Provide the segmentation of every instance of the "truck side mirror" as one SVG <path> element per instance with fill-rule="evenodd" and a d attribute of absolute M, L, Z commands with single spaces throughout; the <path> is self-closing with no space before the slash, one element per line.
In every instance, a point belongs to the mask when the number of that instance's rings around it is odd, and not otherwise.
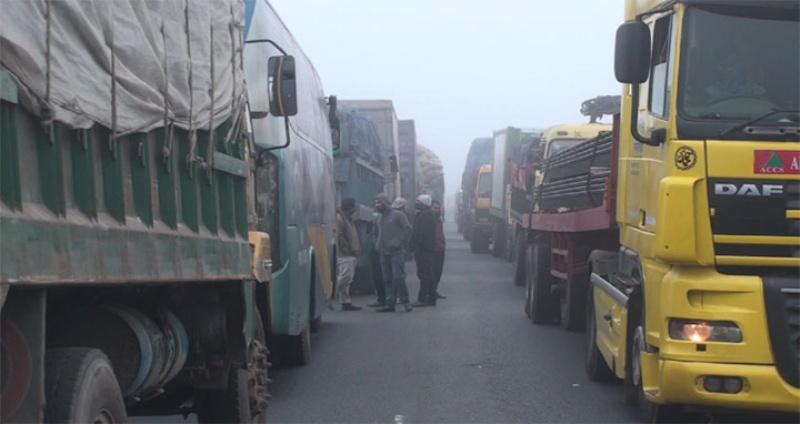
<path fill-rule="evenodd" d="M 328 100 L 329 114 L 329 119 L 331 131 L 332 139 L 332 146 L 333 150 L 339 149 L 341 145 L 340 126 L 340 121 L 338 115 L 338 106 L 337 96 L 331 95 Z"/>
<path fill-rule="evenodd" d="M 622 24 L 618 29 L 616 34 L 615 51 L 615 76 L 618 81 L 622 83 L 633 84 L 640 84 L 646 82 L 649 75 L 650 51 L 650 46 L 651 40 L 649 27 L 644 22 L 637 20 Z"/>
<path fill-rule="evenodd" d="M 268 61 L 268 75 L 270 82 L 270 113 L 274 116 L 293 116 L 297 114 L 297 103 L 296 80 L 295 61 L 293 56 L 284 55 L 270 57 Z"/>

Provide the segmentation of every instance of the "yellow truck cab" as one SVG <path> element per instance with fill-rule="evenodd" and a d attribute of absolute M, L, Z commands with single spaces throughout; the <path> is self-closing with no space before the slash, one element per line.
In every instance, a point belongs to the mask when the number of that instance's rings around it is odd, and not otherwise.
<path fill-rule="evenodd" d="M 473 198 L 470 202 L 471 208 L 471 227 L 470 246 L 472 253 L 479 253 L 488 251 L 491 241 L 492 224 L 489 215 L 489 211 L 491 202 L 492 186 L 492 165 L 481 165 L 478 172 L 478 177 L 476 180 L 476 186 L 473 191 Z"/>
<path fill-rule="evenodd" d="M 587 123 L 583 124 L 564 124 L 551 126 L 544 131 L 539 149 L 541 153 L 541 159 L 545 160 L 554 155 L 570 148 L 582 142 L 595 137 L 602 132 L 611 131 L 611 125 L 599 123 Z M 536 171 L 536 186 L 542 183 L 543 171 L 541 168 Z"/>
<path fill-rule="evenodd" d="M 621 247 L 612 267 L 595 256 L 592 266 L 590 349 L 587 356 L 587 370 L 593 378 L 602 377 L 591 351 L 600 355 L 608 370 L 626 382 L 626 398 L 639 405 L 646 419 L 673 419 L 687 407 L 704 410 L 727 409 L 797 413 L 800 409 L 800 128 L 800 2 L 793 0 L 626 0 L 625 22 L 617 31 L 615 75 L 623 83 L 616 213 Z"/>

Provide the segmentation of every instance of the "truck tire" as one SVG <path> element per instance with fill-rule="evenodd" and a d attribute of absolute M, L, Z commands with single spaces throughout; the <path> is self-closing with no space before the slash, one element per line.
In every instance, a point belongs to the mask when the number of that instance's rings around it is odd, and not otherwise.
<path fill-rule="evenodd" d="M 269 397 L 267 393 L 269 364 L 263 322 L 260 315 L 256 310 L 256 319 L 255 342 L 250 347 L 254 363 L 245 369 L 235 368 L 230 371 L 227 390 L 221 390 L 199 389 L 194 396 L 196 414 L 200 423 L 266 423 L 266 409 Z M 251 383 L 261 385 L 260 389 L 254 388 L 252 394 L 250 388 Z M 252 413 L 257 409 L 261 409 L 260 413 Z M 255 398 L 250 397 L 255 394 Z"/>
<path fill-rule="evenodd" d="M 587 291 L 586 312 L 585 310 L 586 334 L 585 369 L 590 380 L 594 382 L 602 382 L 609 381 L 613 376 L 612 372 L 602 355 L 597 346 L 597 324 L 595 318 L 595 312 L 593 298 L 593 290 L 591 284 Z"/>
<path fill-rule="evenodd" d="M 533 262 L 533 252 L 534 250 L 532 245 L 526 246 L 525 253 L 526 260 L 525 263 L 526 269 L 525 276 L 526 274 L 525 283 L 525 303 L 524 310 L 525 314 L 528 318 L 532 318 L 532 301 L 533 297 L 532 288 L 532 281 L 530 277 L 532 274 L 531 269 Z"/>
<path fill-rule="evenodd" d="M 95 422 L 114 423 L 127 422 L 127 414 L 119 385 L 109 360 L 101 350 L 93 348 L 70 347 L 50 349 L 45 354 L 45 397 L 47 401 L 44 413 L 44 422 L 61 423 L 80 423 Z"/>
<path fill-rule="evenodd" d="M 471 253 L 475 254 L 480 253 L 480 249 L 478 237 L 476 234 L 472 234 L 471 236 L 467 238 L 470 242 L 470 249 Z"/>
<path fill-rule="evenodd" d="M 636 313 L 640 315 L 631 319 L 633 330 L 629 333 L 627 346 L 628 350 L 624 387 L 627 401 L 635 404 L 638 410 L 640 421 L 651 423 L 664 423 L 683 422 L 684 415 L 680 405 L 661 405 L 650 402 L 645 395 L 642 382 L 641 355 L 645 350 L 644 321 L 644 309 L 640 307 Z"/>
<path fill-rule="evenodd" d="M 500 258 L 505 254 L 506 246 L 507 241 L 504 232 L 503 223 L 496 223 L 493 225 L 492 240 L 492 256 Z"/>
<path fill-rule="evenodd" d="M 572 280 L 567 282 L 567 286 L 563 294 L 560 298 L 560 312 L 561 324 L 563 328 L 569 331 L 579 332 L 585 330 L 586 306 L 586 297 L 589 284 L 589 273 L 575 276 Z"/>
<path fill-rule="evenodd" d="M 552 284 L 553 278 L 550 271 L 550 249 L 548 245 L 538 244 L 534 244 L 532 257 L 533 261 L 527 280 L 530 287 L 531 298 L 530 301 L 530 316 L 532 321 L 536 324 L 548 324 L 553 322 L 556 317 L 556 307 L 558 299 L 552 292 Z"/>
<path fill-rule="evenodd" d="M 526 248 L 527 241 L 524 232 L 521 232 L 517 237 L 516 247 L 514 257 L 514 284 L 521 287 L 526 285 L 527 257 Z"/>

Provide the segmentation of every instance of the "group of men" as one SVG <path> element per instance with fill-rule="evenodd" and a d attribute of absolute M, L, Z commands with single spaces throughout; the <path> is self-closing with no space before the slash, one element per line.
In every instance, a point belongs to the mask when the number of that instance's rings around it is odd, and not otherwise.
<path fill-rule="evenodd" d="M 409 313 L 415 307 L 435 306 L 438 299 L 445 299 L 437 292 L 442 273 L 445 251 L 441 204 L 426 194 L 418 196 L 414 204 L 416 212 L 413 216 L 413 226 L 405 199 L 399 198 L 392 202 L 384 193 L 374 197 L 374 209 L 377 214 L 374 224 L 375 245 L 374 250 L 381 270 L 382 284 L 376 284 L 377 300 L 368 306 L 377 308 L 376 312 L 394 312 L 398 303 Z M 355 273 L 356 258 L 361 252 L 361 245 L 352 218 L 356 208 L 355 199 L 344 199 L 337 215 L 338 253 L 337 291 L 343 312 L 362 309 L 352 304 L 349 291 Z M 420 285 L 416 303 L 411 304 L 406 283 L 405 265 L 407 252 L 413 253 Z"/>

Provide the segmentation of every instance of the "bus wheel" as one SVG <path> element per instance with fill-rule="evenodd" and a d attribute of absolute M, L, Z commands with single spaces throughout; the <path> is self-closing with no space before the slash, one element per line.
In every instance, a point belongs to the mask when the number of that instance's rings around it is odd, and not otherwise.
<path fill-rule="evenodd" d="M 44 415 L 44 422 L 109 423 L 127 422 L 127 415 L 120 388 L 112 367 L 106 355 L 100 349 L 77 347 L 51 349 L 46 352 L 45 367 L 45 390 L 47 402 Z"/>
<path fill-rule="evenodd" d="M 305 366 L 310 362 L 311 356 L 311 345 L 310 330 L 307 326 L 299 335 L 293 336 L 287 336 L 285 343 L 285 356 L 286 354 L 285 363 L 289 366 Z"/>

